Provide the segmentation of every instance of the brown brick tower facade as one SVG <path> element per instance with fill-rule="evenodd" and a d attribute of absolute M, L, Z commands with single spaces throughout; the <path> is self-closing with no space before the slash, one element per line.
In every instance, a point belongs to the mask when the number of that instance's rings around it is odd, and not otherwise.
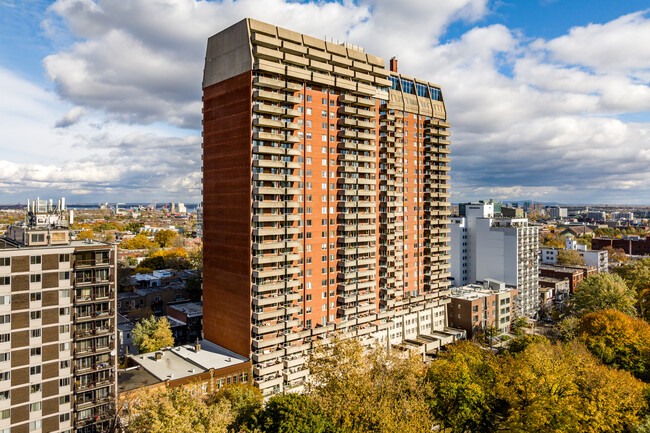
<path fill-rule="evenodd" d="M 435 85 L 385 70 L 385 60 L 348 45 L 337 45 L 247 18 L 209 39 L 204 77 L 204 337 L 253 360 L 255 383 L 267 394 L 298 388 L 308 373 L 304 360 L 314 341 L 327 340 L 334 329 L 371 343 L 410 345 L 422 351 L 434 350 L 452 338 L 446 331 L 445 307 L 448 293 L 448 148 L 446 114 L 440 89 Z"/>

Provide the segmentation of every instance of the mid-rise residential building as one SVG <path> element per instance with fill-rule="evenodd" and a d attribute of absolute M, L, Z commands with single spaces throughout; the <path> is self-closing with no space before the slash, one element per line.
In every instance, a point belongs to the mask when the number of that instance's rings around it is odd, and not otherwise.
<path fill-rule="evenodd" d="M 450 296 L 451 301 L 448 307 L 448 325 L 466 330 L 468 338 L 472 338 L 478 332 L 484 331 L 489 328 L 495 328 L 501 333 L 508 332 L 515 316 L 515 305 L 517 294 L 517 289 L 504 283 L 489 279 L 480 284 L 471 284 L 460 287 L 452 287 Z"/>
<path fill-rule="evenodd" d="M 567 208 L 563 208 L 559 206 L 552 206 L 547 208 L 547 211 L 550 219 L 562 219 L 568 217 L 568 212 Z"/>
<path fill-rule="evenodd" d="M 644 237 L 626 236 L 622 238 L 612 238 L 608 237 L 592 238 L 592 248 L 595 250 L 602 250 L 609 247 L 616 249 L 621 249 L 626 254 L 643 256 L 644 255 L 650 255 L 650 236 Z"/>
<path fill-rule="evenodd" d="M 634 221 L 635 217 L 634 212 L 612 212 L 611 215 L 611 219 L 614 220 L 619 220 Z"/>
<path fill-rule="evenodd" d="M 538 227 L 528 225 L 528 220 L 524 218 L 495 218 L 492 203 L 478 203 L 466 205 L 466 217 L 451 217 L 451 277 L 454 285 L 461 286 L 489 279 L 500 281 L 517 288 L 517 315 L 532 316 L 536 314 L 538 303 Z"/>
<path fill-rule="evenodd" d="M 90 240 L 76 241 L 71 239 L 64 199 L 55 205 L 50 201 L 29 201 L 24 223 L 10 226 L 0 242 L 0 397 L 0 432 L 108 432 L 114 430 L 116 385 L 115 300 L 115 246 Z"/>
<path fill-rule="evenodd" d="M 332 332 L 340 332 L 368 343 L 399 344 L 426 334 L 432 338 L 427 347 L 436 347 L 458 334 L 445 328 L 448 285 L 449 137 L 445 107 L 440 86 L 398 73 L 395 58 L 387 70 L 384 60 L 352 45 L 329 42 L 247 18 L 209 38 L 203 79 L 203 176 L 204 239 L 203 328 L 205 338 L 252 360 L 255 383 L 265 395 L 299 388 L 308 374 L 305 356 L 317 341 L 328 341 Z"/>
<path fill-rule="evenodd" d="M 608 272 L 608 255 L 607 251 L 601 250 L 593 250 L 587 249 L 587 245 L 578 244 L 576 240 L 566 237 L 565 242 L 566 248 L 546 247 L 541 247 L 541 262 L 544 264 L 557 264 L 558 260 L 558 254 L 562 251 L 570 250 L 577 251 L 583 259 L 585 265 L 595 267 L 599 273 Z"/>
<path fill-rule="evenodd" d="M 602 211 L 587 211 L 585 214 L 585 218 L 590 219 L 596 221 L 606 221 L 608 218 L 607 213 Z"/>

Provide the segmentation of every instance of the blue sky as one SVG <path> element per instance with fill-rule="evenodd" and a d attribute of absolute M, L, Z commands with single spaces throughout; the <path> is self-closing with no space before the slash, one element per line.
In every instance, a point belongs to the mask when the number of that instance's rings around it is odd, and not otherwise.
<path fill-rule="evenodd" d="M 191 202 L 200 200 L 200 138 L 202 61 L 207 37 L 243 18 L 252 17 L 318 37 L 346 40 L 384 58 L 398 55 L 401 72 L 441 84 L 452 126 L 452 202 L 486 198 L 575 203 L 650 203 L 650 43 L 650 15 L 648 1 L 529 0 L 525 1 L 454 0 L 345 0 L 337 2 L 270 0 L 224 0 L 207 2 L 191 0 L 0 0 L 0 183 L 0 202 L 23 202 L 27 197 L 65 195 L 73 202 L 176 200 Z"/>

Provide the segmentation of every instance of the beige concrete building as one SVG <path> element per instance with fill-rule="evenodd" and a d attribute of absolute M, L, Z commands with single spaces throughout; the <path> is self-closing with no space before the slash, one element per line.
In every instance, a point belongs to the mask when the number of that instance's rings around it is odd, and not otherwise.
<path fill-rule="evenodd" d="M 395 59 L 388 70 L 384 60 L 350 44 L 336 44 L 247 18 L 208 39 L 204 76 L 204 188 L 203 192 L 204 278 L 204 337 L 252 360 L 255 382 L 266 395 L 300 388 L 308 372 L 304 358 L 316 341 L 328 341 L 332 332 L 339 331 L 371 343 L 411 346 L 432 352 L 459 334 L 445 328 L 448 287 L 449 144 L 449 126 L 440 86 L 400 74 Z"/>
<path fill-rule="evenodd" d="M 115 248 L 105 243 L 71 241 L 65 214 L 64 200 L 57 205 L 37 200 L 29 204 L 25 223 L 8 227 L 5 237 L 0 239 L 0 432 L 78 432 L 83 433 L 112 431 L 115 415 L 116 360 L 115 345 Z"/>

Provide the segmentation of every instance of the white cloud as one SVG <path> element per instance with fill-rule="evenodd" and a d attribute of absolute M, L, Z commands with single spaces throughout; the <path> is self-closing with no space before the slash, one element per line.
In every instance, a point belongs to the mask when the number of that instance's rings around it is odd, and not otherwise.
<path fill-rule="evenodd" d="M 69 31 L 77 41 L 44 59 L 44 66 L 64 103 L 48 92 L 21 83 L 8 94 L 21 100 L 14 108 L 0 100 L 0 112 L 34 133 L 45 154 L 57 154 L 56 164 L 23 150 L 26 139 L 13 127 L 6 136 L 24 153 L 1 166 L 5 173 L 16 173 L 29 186 L 50 180 L 56 185 L 110 195 L 133 194 L 134 190 L 155 196 L 181 194 L 199 200 L 200 162 L 199 131 L 201 115 L 201 78 L 207 37 L 248 16 L 318 37 L 346 40 L 384 58 L 399 55 L 401 72 L 441 84 L 452 126 L 453 201 L 481 198 L 536 197 L 540 200 L 647 202 L 649 195 L 650 122 L 623 122 L 624 115 L 638 113 L 643 120 L 650 109 L 650 47 L 641 41 L 650 40 L 650 20 L 644 11 L 604 23 L 572 28 L 566 35 L 552 40 L 532 40 L 500 24 L 475 27 L 454 40 L 439 43 L 448 27 L 456 21 L 476 24 L 490 15 L 487 0 L 452 0 L 441 2 L 370 0 L 307 3 L 284 0 L 219 0 L 213 2 L 190 0 L 60 0 L 54 3 L 44 25 L 58 41 L 57 32 Z M 77 160 L 61 159 L 64 149 L 72 149 Z M 40 120 L 47 119 L 49 128 L 28 129 Z M 74 123 L 75 128 L 50 129 L 58 121 L 61 126 Z"/>
<path fill-rule="evenodd" d="M 622 71 L 647 70 L 650 63 L 650 45 L 646 42 L 650 40 L 650 19 L 648 19 L 649 12 L 646 10 L 626 15 L 604 24 L 592 24 L 582 27 L 573 27 L 568 34 L 542 44 L 551 54 L 554 59 L 567 64 L 577 64 L 604 71 Z"/>

